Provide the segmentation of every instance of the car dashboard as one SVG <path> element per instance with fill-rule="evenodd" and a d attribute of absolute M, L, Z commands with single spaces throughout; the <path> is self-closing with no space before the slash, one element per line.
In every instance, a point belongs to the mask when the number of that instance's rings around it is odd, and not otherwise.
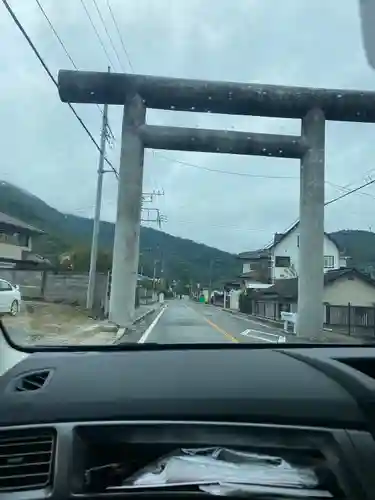
<path fill-rule="evenodd" d="M 375 456 L 374 428 L 375 418 L 375 347 L 251 348 L 226 348 L 222 347 L 190 348 L 175 347 L 132 351 L 48 352 L 33 353 L 0 377 L 0 498 L 7 500 L 80 499 L 169 496 L 174 498 L 213 496 L 206 491 L 182 485 L 172 488 L 130 486 L 126 479 L 155 463 L 182 450 L 231 450 L 281 458 L 289 463 L 314 467 L 323 479 L 328 498 L 353 499 L 373 499 L 375 490 L 373 467 Z M 246 494 L 247 498 L 276 498 L 272 492 Z M 310 491 L 309 498 L 319 498 Z"/>

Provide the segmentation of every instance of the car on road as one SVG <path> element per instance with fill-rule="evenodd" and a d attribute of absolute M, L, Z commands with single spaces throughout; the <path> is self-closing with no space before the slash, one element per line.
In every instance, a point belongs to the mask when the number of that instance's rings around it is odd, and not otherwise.
<path fill-rule="evenodd" d="M 15 316 L 19 312 L 21 304 L 21 294 L 18 285 L 14 285 L 7 281 L 0 278 L 0 314 L 9 314 Z"/>

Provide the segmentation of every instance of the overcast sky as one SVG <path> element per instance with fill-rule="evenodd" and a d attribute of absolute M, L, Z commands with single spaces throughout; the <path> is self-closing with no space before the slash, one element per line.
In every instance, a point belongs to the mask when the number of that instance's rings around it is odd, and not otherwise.
<path fill-rule="evenodd" d="M 375 71 L 368 66 L 362 46 L 357 0 L 136 0 L 109 0 L 136 73 L 176 77 L 276 84 L 375 90 Z M 269 242 L 275 232 L 284 231 L 298 216 L 299 186 L 299 162 L 294 160 L 176 152 L 147 152 L 145 160 L 144 192 L 164 189 L 166 195 L 155 203 L 168 218 L 164 231 L 233 252 L 255 249 Z M 93 216 L 98 155 L 95 148 L 66 105 L 61 103 L 56 90 L 3 6 L 0 4 L 1 74 L 0 85 L 1 139 L 2 157 L 0 167 L 0 177 L 30 191 L 59 210 L 84 216 Z M 344 192 L 336 185 L 356 187 L 375 174 L 375 125 L 329 122 L 327 127 L 326 170 L 326 200 Z M 39 0 L 47 13 L 79 69 L 105 71 L 109 63 L 79 0 Z M 149 123 L 249 131 L 299 134 L 300 121 L 202 114 L 151 111 L 147 114 Z M 70 69 L 72 65 L 57 41 L 34 0 L 9 0 L 12 7 L 54 74 L 61 68 Z M 326 207 L 326 231 L 350 228 L 375 230 L 375 186 Z M 102 219 L 115 221 L 117 182 L 112 174 L 105 174 Z M 107 156 L 118 168 L 121 127 L 121 108 L 111 107 L 109 112 L 110 124 L 117 140 Z M 97 0 L 125 70 L 131 71 L 110 15 L 107 0 Z M 98 141 L 101 122 L 100 111 L 94 105 L 77 105 L 77 109 Z M 119 65 L 92 0 L 84 0 L 116 69 Z M 229 175 L 220 171 L 250 175 Z M 174 159 L 188 164 L 175 163 Z"/>

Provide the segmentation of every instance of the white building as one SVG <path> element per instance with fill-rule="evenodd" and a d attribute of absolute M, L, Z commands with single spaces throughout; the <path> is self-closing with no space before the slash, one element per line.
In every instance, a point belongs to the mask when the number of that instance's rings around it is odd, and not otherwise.
<path fill-rule="evenodd" d="M 288 231 L 282 234 L 276 234 L 273 245 L 269 248 L 270 254 L 270 260 L 271 278 L 272 282 L 279 279 L 297 278 L 299 271 L 299 244 L 300 240 L 299 229 L 299 222 Z M 323 258 L 324 272 L 342 268 L 347 266 L 347 258 L 342 252 L 333 239 L 325 232 L 324 239 L 324 247 Z"/>
<path fill-rule="evenodd" d="M 238 258 L 242 261 L 243 267 L 240 277 L 245 287 L 259 289 L 268 287 L 277 280 L 297 278 L 299 270 L 299 223 L 297 223 L 285 233 L 276 233 L 273 244 L 267 248 L 256 251 L 239 253 Z M 335 270 L 346 267 L 347 258 L 331 237 L 325 232 L 324 241 L 324 256 L 323 260 L 324 272 Z"/>
<path fill-rule="evenodd" d="M 32 238 L 44 233 L 36 228 L 4 213 L 0 213 L 0 268 L 16 268 L 22 265 L 35 265 L 46 262 L 43 258 L 32 253 Z"/>

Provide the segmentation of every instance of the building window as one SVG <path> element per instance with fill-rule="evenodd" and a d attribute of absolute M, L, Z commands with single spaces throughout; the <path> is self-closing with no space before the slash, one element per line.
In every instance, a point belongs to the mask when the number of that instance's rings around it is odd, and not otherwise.
<path fill-rule="evenodd" d="M 275 259 L 275 267 L 290 267 L 290 257 L 288 256 L 276 256 Z"/>
<path fill-rule="evenodd" d="M 28 247 L 29 243 L 29 236 L 24 234 L 18 234 L 18 243 L 19 245 L 24 247 Z"/>
<path fill-rule="evenodd" d="M 243 265 L 243 273 L 246 273 L 251 271 L 251 265 L 250 263 L 246 263 L 244 264 Z"/>
<path fill-rule="evenodd" d="M 8 235 L 6 233 L 2 232 L 0 232 L 0 243 L 7 243 L 8 241 Z"/>
<path fill-rule="evenodd" d="M 330 256 L 324 256 L 324 268 L 331 269 L 329 268 L 334 268 L 334 256 L 328 255 Z"/>
<path fill-rule="evenodd" d="M 0 243 L 5 243 L 11 245 L 28 247 L 29 243 L 29 236 L 25 234 L 19 233 L 7 233 L 3 231 L 0 230 Z"/>

